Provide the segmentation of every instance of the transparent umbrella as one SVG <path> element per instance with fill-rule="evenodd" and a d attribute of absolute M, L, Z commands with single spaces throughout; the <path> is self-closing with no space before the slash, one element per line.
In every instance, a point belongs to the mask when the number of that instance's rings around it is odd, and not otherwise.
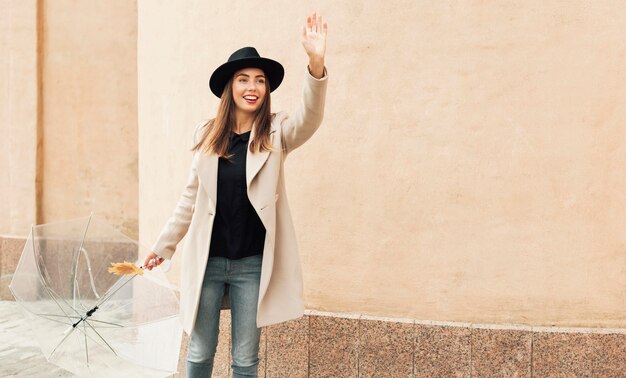
<path fill-rule="evenodd" d="M 113 275 L 108 270 L 112 263 L 124 261 L 137 262 L 142 255 L 140 245 L 105 222 L 91 216 L 69 221 L 33 226 L 10 284 L 10 288 L 16 300 L 25 311 L 25 320 L 30 326 L 33 334 L 47 360 L 79 376 L 119 376 L 146 377 L 167 376 L 176 372 L 182 334 L 182 328 L 177 317 L 179 308 L 177 297 L 159 268 L 133 275 Z"/>

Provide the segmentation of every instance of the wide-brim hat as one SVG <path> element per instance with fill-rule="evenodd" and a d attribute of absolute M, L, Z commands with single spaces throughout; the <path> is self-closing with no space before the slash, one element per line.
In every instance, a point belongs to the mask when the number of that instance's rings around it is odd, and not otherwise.
<path fill-rule="evenodd" d="M 212 74 L 209 81 L 209 86 L 213 94 L 221 98 L 225 86 L 228 81 L 233 76 L 236 71 L 246 68 L 258 68 L 264 71 L 266 78 L 269 82 L 270 92 L 278 88 L 282 81 L 284 76 L 284 68 L 280 63 L 268 58 L 261 57 L 254 47 L 244 47 L 231 54 L 227 62 L 218 67 Z"/>

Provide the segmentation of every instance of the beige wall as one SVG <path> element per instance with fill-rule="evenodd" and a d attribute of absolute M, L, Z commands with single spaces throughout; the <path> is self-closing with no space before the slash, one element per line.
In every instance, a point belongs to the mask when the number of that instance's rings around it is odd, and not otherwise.
<path fill-rule="evenodd" d="M 19 1 L 1 0 L 0 8 L 0 132 L 3 136 L 0 153 L 0 234 L 22 236 L 28 233 L 30 224 L 55 221 L 87 215 L 91 212 L 109 221 L 130 236 L 138 237 L 137 164 L 137 9 L 134 1 Z"/>
<path fill-rule="evenodd" d="M 0 0 L 0 136 L 0 224 L 0 234 L 15 235 L 23 234 L 36 219 L 36 168 L 38 92 L 37 85 L 37 20 L 36 1 Z"/>
<path fill-rule="evenodd" d="M 312 309 L 423 319 L 547 325 L 626 327 L 626 271 L 625 194 L 626 132 L 621 125 L 626 115 L 624 59 L 626 55 L 624 4 L 618 1 L 443 2 L 273 2 L 269 3 L 188 1 L 171 4 L 139 1 L 139 156 L 141 241 L 150 246 L 171 212 L 187 177 L 193 124 L 213 114 L 217 103 L 205 87 L 211 71 L 239 46 L 255 45 L 261 53 L 282 61 L 287 71 L 284 84 L 273 98 L 274 110 L 293 110 L 299 98 L 305 59 L 299 40 L 299 23 L 315 6 L 330 22 L 328 60 L 330 82 L 325 123 L 312 140 L 289 158 L 287 165 L 288 190 L 303 258 L 307 306 Z"/>
<path fill-rule="evenodd" d="M 136 64 L 137 10 L 135 1 L 71 1 L 67 0 L 41 1 L 2 1 L 0 5 L 0 65 L 2 69 L 0 87 L 0 130 L 3 136 L 0 166 L 0 215 L 0 234 L 26 236 L 29 224 L 50 222 L 87 215 L 91 212 L 110 221 L 131 236 L 138 237 L 137 126 L 137 71 Z"/>
<path fill-rule="evenodd" d="M 0 234 L 23 235 L 31 223 L 63 219 L 95 211 L 131 235 L 136 234 L 138 205 L 142 243 L 150 245 L 171 212 L 187 175 L 192 125 L 214 114 L 217 103 L 205 86 L 211 71 L 239 46 L 254 45 L 265 55 L 281 60 L 287 72 L 283 86 L 273 96 L 274 110 L 294 110 L 299 98 L 306 59 L 299 42 L 299 26 L 308 12 L 316 8 L 330 19 L 328 66 L 331 77 L 325 123 L 316 136 L 288 159 L 288 189 L 303 259 L 307 305 L 312 309 L 425 319 L 543 325 L 625 327 L 626 285 L 625 187 L 626 135 L 620 122 L 626 116 L 624 73 L 626 19 L 615 16 L 625 10 L 619 1 L 492 3 L 466 2 L 300 2 L 243 3 L 178 2 L 30 1 L 0 0 L 0 131 L 5 137 L 0 145 Z"/>
<path fill-rule="evenodd" d="M 97 0 L 84 1 L 56 0 L 43 2 L 43 122 L 43 179 L 41 205 L 44 222 L 85 215 L 92 211 L 118 225 L 131 236 L 137 236 L 138 193 L 137 170 L 137 86 L 136 49 L 137 22 L 135 1 L 115 1 Z"/>

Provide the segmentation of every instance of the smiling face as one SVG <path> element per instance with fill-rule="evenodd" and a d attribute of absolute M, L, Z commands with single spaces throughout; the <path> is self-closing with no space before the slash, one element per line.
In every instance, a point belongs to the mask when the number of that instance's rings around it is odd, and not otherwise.
<path fill-rule="evenodd" d="M 255 68 L 246 68 L 235 72 L 232 84 L 232 94 L 237 110 L 248 113 L 254 113 L 260 108 L 264 101 L 267 89 L 266 78 L 264 73 L 261 69 Z"/>

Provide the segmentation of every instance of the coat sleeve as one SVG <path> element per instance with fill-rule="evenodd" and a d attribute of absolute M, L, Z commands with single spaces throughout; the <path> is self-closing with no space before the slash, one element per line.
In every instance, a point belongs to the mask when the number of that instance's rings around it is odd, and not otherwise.
<path fill-rule="evenodd" d="M 173 213 L 166 223 L 151 250 L 163 258 L 171 259 L 176 249 L 177 245 L 187 233 L 193 214 L 193 209 L 196 199 L 198 187 L 197 163 L 200 152 L 196 152 L 192 161 L 187 183 L 180 196 Z M 202 125 L 197 125 L 194 134 L 194 145 L 198 140 Z"/>
<path fill-rule="evenodd" d="M 317 79 L 310 74 L 307 69 L 301 104 L 297 111 L 292 115 L 282 120 L 281 126 L 282 144 L 286 154 L 300 146 L 312 136 L 321 124 L 323 118 L 328 75 L 324 67 L 324 75 L 321 79 Z"/>

